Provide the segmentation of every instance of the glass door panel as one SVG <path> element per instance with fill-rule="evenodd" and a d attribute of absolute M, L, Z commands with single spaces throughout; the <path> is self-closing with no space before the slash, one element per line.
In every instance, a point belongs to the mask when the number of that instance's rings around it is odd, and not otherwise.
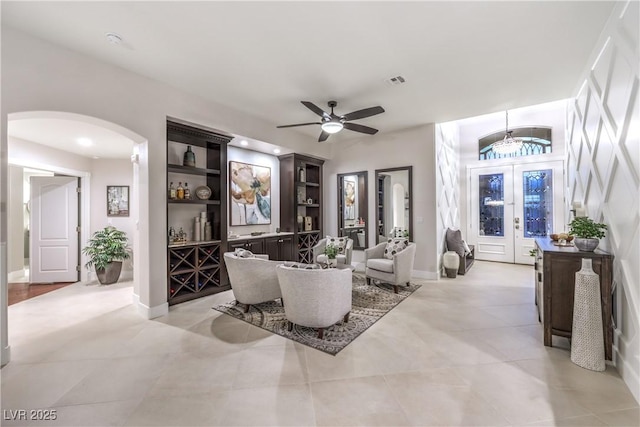
<path fill-rule="evenodd" d="M 553 202 L 552 198 L 553 190 L 553 172 L 550 168 L 544 170 L 528 171 L 524 171 L 522 179 L 523 183 L 522 194 L 523 192 L 523 235 L 530 238 L 547 236 L 553 228 Z"/>
<path fill-rule="evenodd" d="M 504 236 L 504 173 L 494 174 L 480 175 L 478 179 L 479 181 L 479 234 L 490 236 Z"/>

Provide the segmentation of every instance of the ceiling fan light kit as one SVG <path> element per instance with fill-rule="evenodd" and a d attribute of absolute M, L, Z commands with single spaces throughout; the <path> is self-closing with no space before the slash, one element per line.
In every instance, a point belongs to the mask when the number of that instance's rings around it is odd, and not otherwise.
<path fill-rule="evenodd" d="M 386 112 L 381 106 L 372 107 L 356 111 L 341 116 L 334 114 L 334 109 L 337 105 L 337 101 L 329 101 L 328 105 L 331 109 L 331 113 L 326 112 L 309 101 L 300 101 L 303 105 L 322 118 L 322 122 L 312 122 L 277 126 L 277 128 L 285 128 L 312 125 L 321 125 L 322 132 L 319 137 L 318 142 L 326 141 L 330 135 L 339 132 L 343 129 L 347 129 L 353 131 L 372 135 L 378 132 L 378 130 L 370 127 L 354 123 L 350 123 L 350 121 L 369 117 Z"/>

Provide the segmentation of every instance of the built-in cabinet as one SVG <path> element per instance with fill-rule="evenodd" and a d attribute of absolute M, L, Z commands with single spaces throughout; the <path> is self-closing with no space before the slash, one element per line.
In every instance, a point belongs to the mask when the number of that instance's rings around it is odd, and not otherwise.
<path fill-rule="evenodd" d="M 572 246 L 566 247 L 557 246 L 547 237 L 535 239 L 536 250 L 534 267 L 535 271 L 535 301 L 538 308 L 539 319 L 543 325 L 543 337 L 545 346 L 552 346 L 552 335 L 570 338 L 572 332 L 575 283 L 575 275 L 582 267 L 582 258 L 592 258 L 592 269 L 600 277 L 601 309 L 606 360 L 611 360 L 613 335 L 612 324 L 612 267 L 613 255 L 597 250 L 593 252 L 582 252 Z"/>
<path fill-rule="evenodd" d="M 293 232 L 294 254 L 299 262 L 313 263 L 313 254 L 312 249 L 322 237 L 323 187 L 323 160 L 301 155 L 293 154 L 280 156 L 280 201 L 281 231 Z"/>
<path fill-rule="evenodd" d="M 266 235 L 255 236 L 237 239 L 229 240 L 228 245 L 228 251 L 232 252 L 239 248 L 248 250 L 256 254 L 268 254 L 270 260 L 285 261 L 295 261 L 296 259 L 293 243 L 294 239 L 293 233 L 270 233 Z"/>
<path fill-rule="evenodd" d="M 227 144 L 232 137 L 178 120 L 172 119 L 167 121 L 167 235 L 168 283 L 167 296 L 170 305 L 201 297 L 229 289 L 222 259 L 223 248 L 227 247 L 227 188 L 226 184 L 227 166 Z M 211 224 L 211 236 L 206 240 L 203 233 L 198 237 L 194 227 L 196 216 Z M 169 190 L 171 182 L 175 188 L 179 183 L 190 190 L 190 198 L 173 199 Z M 183 166 L 183 157 L 189 146 L 195 157 L 195 166 Z M 176 234 L 182 231 L 186 240 L 176 243 L 168 233 L 171 228 Z M 196 192 L 199 187 L 211 189 L 208 197 L 201 192 L 199 197 Z"/>

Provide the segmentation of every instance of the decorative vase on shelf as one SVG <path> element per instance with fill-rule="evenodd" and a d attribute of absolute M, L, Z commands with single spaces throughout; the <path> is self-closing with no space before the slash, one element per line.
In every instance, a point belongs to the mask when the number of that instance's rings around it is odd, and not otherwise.
<path fill-rule="evenodd" d="M 605 358 L 603 326 L 601 307 L 601 296 L 599 276 L 592 270 L 592 258 L 582 258 L 582 268 L 575 275 L 575 283 L 573 317 L 571 345 L 571 361 L 581 367 L 595 371 L 605 371 Z"/>
<path fill-rule="evenodd" d="M 304 168 L 300 168 L 299 171 L 299 181 L 301 182 L 305 182 L 306 180 L 306 173 Z"/>
<path fill-rule="evenodd" d="M 196 166 L 195 157 L 195 153 L 192 151 L 191 146 L 187 146 L 187 150 L 184 154 L 183 159 L 183 165 L 185 166 L 194 167 Z"/>

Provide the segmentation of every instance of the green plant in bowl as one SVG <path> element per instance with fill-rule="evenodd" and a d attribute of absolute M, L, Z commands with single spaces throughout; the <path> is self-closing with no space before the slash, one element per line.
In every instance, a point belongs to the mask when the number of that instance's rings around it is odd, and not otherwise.
<path fill-rule="evenodd" d="M 602 223 L 598 223 L 587 217 L 575 217 L 569 225 L 570 229 L 569 233 L 575 236 L 575 244 L 578 249 L 582 251 L 594 251 L 599 243 L 599 239 L 604 238 L 606 234 L 607 225 Z"/>
<path fill-rule="evenodd" d="M 336 259 L 337 255 L 338 255 L 339 251 L 337 246 L 333 244 L 329 244 L 325 247 L 324 254 L 328 256 L 326 257 L 329 259 Z"/>
<path fill-rule="evenodd" d="M 126 233 L 108 225 L 104 229 L 94 232 L 87 246 L 82 249 L 83 254 L 88 256 L 90 260 L 84 265 L 88 268 L 94 267 L 100 283 L 105 284 L 115 283 L 119 278 L 123 260 L 130 258 L 130 255 Z"/>

